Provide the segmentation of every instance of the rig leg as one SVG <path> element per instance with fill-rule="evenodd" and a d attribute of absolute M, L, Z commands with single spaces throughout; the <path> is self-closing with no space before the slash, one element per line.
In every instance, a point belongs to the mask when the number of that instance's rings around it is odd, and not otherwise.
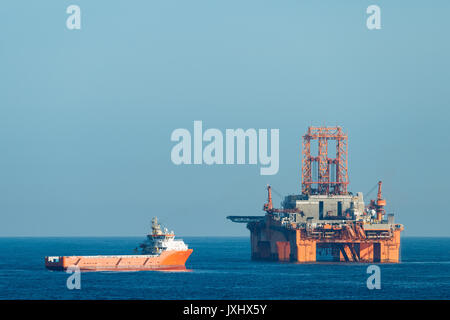
<path fill-rule="evenodd" d="M 289 261 L 290 259 L 290 242 L 288 241 L 277 241 L 276 243 L 278 255 L 278 261 Z"/>
<path fill-rule="evenodd" d="M 360 254 L 360 261 L 363 262 L 373 262 L 374 260 L 374 244 L 372 243 L 361 243 L 359 244 L 360 248 L 359 252 Z"/>
<path fill-rule="evenodd" d="M 296 249 L 294 252 L 294 257 L 295 261 L 300 262 L 316 262 L 316 241 L 314 240 L 302 240 L 301 237 L 301 232 L 300 230 L 296 230 Z"/>

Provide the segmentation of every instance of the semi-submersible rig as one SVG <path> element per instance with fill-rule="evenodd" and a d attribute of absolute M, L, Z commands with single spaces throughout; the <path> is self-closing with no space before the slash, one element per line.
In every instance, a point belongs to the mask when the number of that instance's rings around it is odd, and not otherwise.
<path fill-rule="evenodd" d="M 386 201 L 382 197 L 382 181 L 378 182 L 378 192 L 376 200 L 372 200 L 366 207 L 361 191 L 354 195 L 346 190 L 349 184 L 347 154 L 348 137 L 341 127 L 309 127 L 307 132 L 303 137 L 302 166 L 302 194 L 285 196 L 281 209 L 274 208 L 272 201 L 272 188 L 268 186 L 268 200 L 262 209 L 267 213 L 263 216 L 227 216 L 232 222 L 246 223 L 251 235 L 251 257 L 255 260 L 267 260 L 309 262 L 317 262 L 322 255 L 333 261 L 395 263 L 400 262 L 400 235 L 404 225 L 394 223 L 394 214 L 385 214 Z M 328 158 L 329 142 L 334 140 L 336 147 L 336 158 Z M 311 144 L 318 140 L 318 156 L 311 155 Z"/>

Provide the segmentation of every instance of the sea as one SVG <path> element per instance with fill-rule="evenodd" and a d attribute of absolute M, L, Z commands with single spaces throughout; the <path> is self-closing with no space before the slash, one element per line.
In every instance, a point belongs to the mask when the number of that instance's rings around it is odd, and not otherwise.
<path fill-rule="evenodd" d="M 367 283 L 372 272 L 369 264 L 341 263 L 325 262 L 309 264 L 251 261 L 250 256 L 250 242 L 248 237 L 188 237 L 182 238 L 194 251 L 186 263 L 187 271 L 180 272 L 156 271 L 112 272 L 81 272 L 80 289 L 69 289 L 67 285 L 69 274 L 63 271 L 49 271 L 44 268 L 44 257 L 51 255 L 97 255 L 132 254 L 132 250 L 144 239 L 140 237 L 54 237 L 42 238 L 23 237 L 19 238 L 0 238 L 0 299 L 74 299 L 78 300 L 113 299 L 170 299 L 275 299 L 279 300 L 290 299 L 387 299 L 391 300 L 406 299 L 450 299 L 450 238 L 402 237 L 401 264 L 377 264 L 380 268 L 380 289 L 369 289 Z"/>

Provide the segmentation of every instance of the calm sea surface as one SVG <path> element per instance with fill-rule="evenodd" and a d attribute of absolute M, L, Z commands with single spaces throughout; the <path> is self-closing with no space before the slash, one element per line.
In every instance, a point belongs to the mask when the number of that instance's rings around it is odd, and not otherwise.
<path fill-rule="evenodd" d="M 217 238 L 189 237 L 183 239 L 194 251 L 186 265 L 190 272 L 160 272 L 156 271 L 126 272 L 90 272 L 81 274 L 81 290 L 68 290 L 65 283 L 69 274 L 59 271 L 49 271 L 44 268 L 44 255 L 65 255 L 132 254 L 132 251 L 144 238 L 0 238 L 0 299 L 450 299 L 450 238 L 402 238 L 402 264 L 381 264 L 381 290 L 368 290 L 366 285 L 368 264 L 339 264 L 335 263 L 303 264 L 268 262 L 255 262 L 250 260 L 250 246 L 248 237 L 238 238 Z"/>

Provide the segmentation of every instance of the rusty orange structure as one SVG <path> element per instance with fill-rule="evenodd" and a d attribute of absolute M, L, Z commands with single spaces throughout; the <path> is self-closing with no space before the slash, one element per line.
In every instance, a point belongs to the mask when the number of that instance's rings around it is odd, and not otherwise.
<path fill-rule="evenodd" d="M 298 195 L 289 195 L 285 197 L 281 209 L 273 208 L 272 187 L 267 186 L 268 199 L 264 206 L 265 216 L 230 216 L 226 218 L 239 223 L 246 223 L 250 232 L 252 259 L 261 260 L 292 261 L 306 263 L 321 261 L 397 263 L 400 261 L 400 234 L 404 227 L 394 222 L 394 215 L 385 213 L 386 200 L 382 199 L 382 181 L 378 182 L 377 200 L 372 200 L 366 207 L 361 191 L 355 195 L 347 190 L 349 183 L 347 153 L 348 137 L 341 127 L 309 127 L 307 132 L 303 137 L 302 166 L 302 193 Z M 317 155 L 311 155 L 312 144 L 317 140 Z M 335 148 L 328 147 L 331 140 L 335 143 Z M 330 156 L 332 150 L 336 153 Z"/>

